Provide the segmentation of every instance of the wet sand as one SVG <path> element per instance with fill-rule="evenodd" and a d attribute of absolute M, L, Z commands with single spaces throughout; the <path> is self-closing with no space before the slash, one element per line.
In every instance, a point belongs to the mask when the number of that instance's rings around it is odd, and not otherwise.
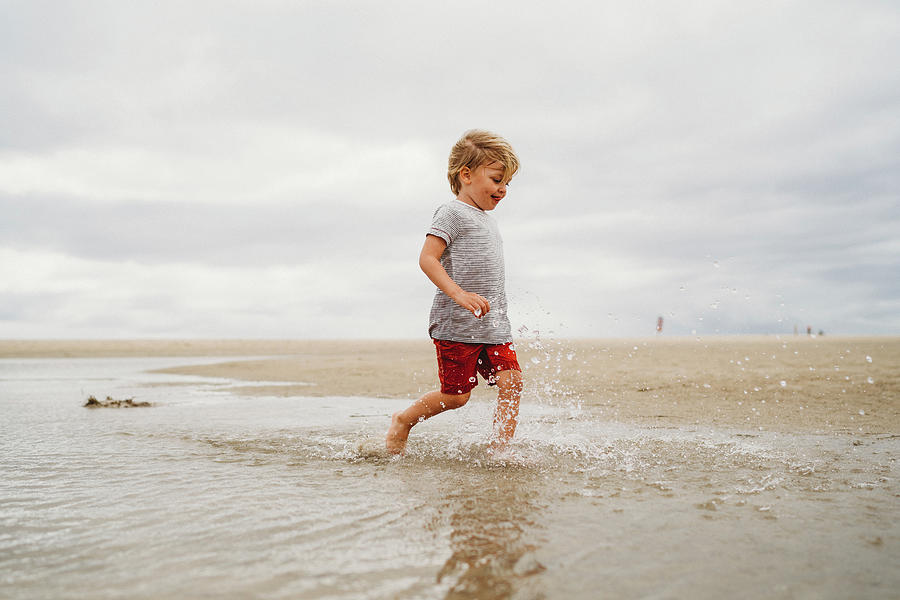
<path fill-rule="evenodd" d="M 516 340 L 528 384 L 519 430 L 508 454 L 487 455 L 494 395 L 482 384 L 470 405 L 417 426 L 402 461 L 385 457 L 383 443 L 389 415 L 437 381 L 430 342 L 159 341 L 147 342 L 0 342 L 0 408 L 5 416 L 0 451 L 0 495 L 6 508 L 7 541 L 0 555 L 0 598 L 85 597 L 97 598 L 219 597 L 320 598 L 637 598 L 894 598 L 900 586 L 897 513 L 900 446 L 897 411 L 900 338 L 740 338 L 562 341 L 531 338 Z M 154 408 L 139 410 L 88 410 L 82 406 L 87 393 L 149 402 Z"/>
<path fill-rule="evenodd" d="M 604 420 L 658 427 L 693 425 L 792 432 L 845 432 L 849 434 L 900 434 L 900 337 L 864 337 L 748 336 L 738 337 L 617 339 L 613 340 L 560 340 L 520 339 L 515 342 L 527 384 L 525 401 L 578 403 Z M 223 356 L 223 362 L 167 369 L 159 372 L 233 379 L 248 382 L 233 389 L 244 396 L 354 396 L 413 399 L 438 385 L 432 343 L 427 340 L 405 341 L 185 340 L 103 341 L 0 341 L 0 358 L 29 357 Z M 481 380 L 472 397 L 476 401 L 492 401 L 493 393 Z"/>

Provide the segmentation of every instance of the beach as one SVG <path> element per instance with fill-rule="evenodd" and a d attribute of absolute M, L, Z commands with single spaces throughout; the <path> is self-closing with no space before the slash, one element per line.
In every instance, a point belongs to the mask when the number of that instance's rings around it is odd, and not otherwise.
<path fill-rule="evenodd" d="M 526 380 L 519 430 L 509 451 L 496 457 L 487 452 L 494 392 L 481 380 L 469 404 L 414 427 L 405 457 L 391 458 L 382 449 L 389 415 L 438 384 L 431 341 L 163 340 L 0 340 L 0 403 L 5 419 L 0 445 L 0 596 L 11 598 L 219 597 L 304 598 L 798 598 L 893 598 L 900 587 L 900 484 L 900 338 L 781 336 L 559 340 L 527 332 L 514 341 Z M 135 402 L 86 409 L 87 397 Z"/>
<path fill-rule="evenodd" d="M 791 432 L 900 433 L 900 338 L 859 337 L 761 336 L 690 338 L 644 338 L 620 340 L 542 340 L 533 335 L 517 341 L 516 349 L 525 373 L 528 394 L 544 403 L 568 399 L 612 420 L 649 425 L 698 425 L 759 428 Z M 233 379 L 245 382 L 234 391 L 250 396 L 354 396 L 413 399 L 438 386 L 433 346 L 429 340 L 405 341 L 147 340 L 143 341 L 0 341 L 0 357 L 92 357 L 189 356 L 222 357 L 222 361 L 175 367 L 161 372 Z M 492 393 L 482 381 L 473 394 L 476 400 L 490 401 Z M 241 360 L 228 360 L 228 356 L 242 356 Z"/>

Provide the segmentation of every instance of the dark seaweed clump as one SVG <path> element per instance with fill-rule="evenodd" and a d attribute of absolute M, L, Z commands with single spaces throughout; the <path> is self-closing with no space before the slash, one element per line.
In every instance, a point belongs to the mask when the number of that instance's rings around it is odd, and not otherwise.
<path fill-rule="evenodd" d="M 117 400 L 107 396 L 105 401 L 97 400 L 94 396 L 90 396 L 83 406 L 90 408 L 120 408 L 143 407 L 148 407 L 153 405 L 148 402 L 136 402 L 131 398 L 121 400 Z"/>

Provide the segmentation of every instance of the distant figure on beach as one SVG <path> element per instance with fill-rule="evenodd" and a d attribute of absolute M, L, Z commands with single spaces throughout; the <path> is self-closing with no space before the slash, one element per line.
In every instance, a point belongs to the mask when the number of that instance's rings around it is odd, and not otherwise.
<path fill-rule="evenodd" d="M 659 316 L 657 320 L 656 331 L 658 335 L 662 332 L 664 320 L 662 316 Z"/>
<path fill-rule="evenodd" d="M 516 429 L 523 381 L 512 339 L 505 292 L 505 269 L 501 237 L 496 222 L 489 214 L 506 195 L 508 184 L 519 168 L 519 160 L 509 143 L 501 137 L 483 130 L 469 130 L 457 141 L 450 152 L 447 176 L 455 199 L 436 209 L 419 258 L 420 268 L 437 287 L 430 314 L 429 334 L 436 348 L 440 389 L 427 393 L 405 410 L 394 413 L 386 437 L 386 450 L 397 455 L 404 452 L 409 432 L 414 425 L 446 410 L 459 408 L 466 404 L 480 374 L 490 384 L 498 387 L 498 402 L 494 414 L 494 432 L 491 443 L 492 450 L 504 447 L 513 437 Z"/>

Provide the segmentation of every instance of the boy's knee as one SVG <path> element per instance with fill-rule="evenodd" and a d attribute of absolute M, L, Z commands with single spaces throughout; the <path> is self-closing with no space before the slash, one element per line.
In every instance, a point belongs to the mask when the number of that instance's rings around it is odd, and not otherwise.
<path fill-rule="evenodd" d="M 465 405 L 468 401 L 471 395 L 471 392 L 466 392 L 461 394 L 445 394 L 444 403 L 448 409 L 456 409 Z"/>
<path fill-rule="evenodd" d="M 522 391 L 524 386 L 522 373 L 520 371 L 513 369 L 502 372 L 502 376 L 498 378 L 498 386 L 503 389 L 507 389 L 518 392 Z"/>

